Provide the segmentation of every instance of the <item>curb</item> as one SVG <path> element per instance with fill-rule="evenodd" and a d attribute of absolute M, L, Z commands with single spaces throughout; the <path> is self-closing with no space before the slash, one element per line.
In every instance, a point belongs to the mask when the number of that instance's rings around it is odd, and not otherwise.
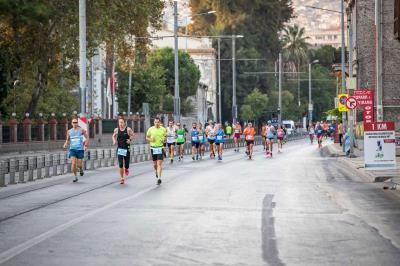
<path fill-rule="evenodd" d="M 330 144 L 322 148 L 332 157 L 337 157 L 338 161 L 346 165 L 350 168 L 354 170 L 368 180 L 373 183 L 383 182 L 391 178 L 389 177 L 376 176 L 363 170 L 362 170 L 344 155 L 334 149 L 333 150 L 332 144 Z"/>

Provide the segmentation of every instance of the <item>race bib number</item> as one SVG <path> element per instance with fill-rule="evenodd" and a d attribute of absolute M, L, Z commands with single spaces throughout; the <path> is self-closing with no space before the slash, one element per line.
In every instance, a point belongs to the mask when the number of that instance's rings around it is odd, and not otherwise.
<path fill-rule="evenodd" d="M 128 149 L 127 151 L 127 149 L 123 149 L 119 148 L 117 150 L 117 154 L 121 156 L 125 156 L 123 157 L 127 156 Z"/>
<path fill-rule="evenodd" d="M 162 154 L 162 149 L 164 148 L 151 148 L 153 153 L 153 155 L 157 155 Z"/>
<path fill-rule="evenodd" d="M 235 133 L 239 134 L 237 133 L 240 133 L 240 130 L 236 129 L 235 132 Z"/>
<path fill-rule="evenodd" d="M 247 140 L 253 140 L 254 138 L 254 136 L 252 135 L 247 135 Z"/>
<path fill-rule="evenodd" d="M 322 132 L 323 131 L 319 129 L 317 132 L 319 133 L 317 134 L 321 134 Z"/>
<path fill-rule="evenodd" d="M 167 142 L 170 143 L 176 142 L 175 141 L 175 137 L 174 136 L 170 136 L 167 138 Z"/>
<path fill-rule="evenodd" d="M 179 140 L 180 139 L 183 139 L 184 137 L 184 135 L 178 135 Z"/>
<path fill-rule="evenodd" d="M 204 137 L 203 136 L 199 136 L 199 140 L 202 141 L 204 140 Z"/>
<path fill-rule="evenodd" d="M 198 137 L 196 136 L 192 136 L 192 140 L 193 142 L 197 142 L 198 141 Z"/>
<path fill-rule="evenodd" d="M 81 148 L 82 145 L 81 140 L 80 138 L 72 138 L 71 141 L 71 147 L 72 149 L 77 148 Z"/>
<path fill-rule="evenodd" d="M 217 140 L 222 140 L 223 138 L 223 136 L 218 135 L 217 138 Z"/>

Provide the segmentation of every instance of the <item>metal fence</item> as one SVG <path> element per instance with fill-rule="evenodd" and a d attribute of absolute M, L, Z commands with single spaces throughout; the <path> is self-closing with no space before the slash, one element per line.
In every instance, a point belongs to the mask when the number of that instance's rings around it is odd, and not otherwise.
<path fill-rule="evenodd" d="M 23 183 L 64 174 L 71 173 L 71 163 L 67 156 L 67 152 L 46 154 L 31 156 L 18 156 L 0 161 L 0 187 L 12 184 Z M 89 170 L 116 165 L 117 161 L 116 150 L 113 148 L 105 149 L 90 149 L 85 154 L 84 169 Z M 150 148 L 147 144 L 131 145 L 131 162 L 134 163 L 151 160 Z M 232 139 L 225 139 L 224 149 L 229 149 L 234 148 L 234 143 Z M 304 135 L 301 134 L 297 135 L 289 135 L 287 141 L 295 140 L 304 138 Z M 190 142 L 186 142 L 184 148 L 185 154 L 191 154 L 191 147 Z M 260 145 L 262 141 L 261 137 L 255 137 L 255 145 Z M 244 147 L 244 141 L 240 141 L 240 146 Z M 206 151 L 209 151 L 209 146 L 206 142 Z"/>

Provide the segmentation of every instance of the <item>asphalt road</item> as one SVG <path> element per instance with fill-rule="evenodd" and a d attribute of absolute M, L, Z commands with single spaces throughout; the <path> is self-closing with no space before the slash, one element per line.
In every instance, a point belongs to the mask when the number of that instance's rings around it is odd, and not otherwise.
<path fill-rule="evenodd" d="M 261 146 L 256 147 L 253 161 L 247 160 L 242 149 L 240 153 L 226 151 L 223 162 L 207 159 L 193 163 L 188 156 L 184 163 L 166 164 L 162 186 L 157 187 L 150 161 L 133 165 L 130 176 L 125 185 L 119 185 L 117 168 L 107 168 L 89 172 L 76 184 L 68 177 L 62 177 L 56 182 L 48 182 L 32 191 L 25 189 L 11 193 L 5 189 L 0 190 L 0 265 L 166 265 L 400 265 L 400 197 L 398 192 L 381 190 L 381 185 L 370 183 L 352 170 L 338 164 L 337 159 L 328 156 L 304 140 L 287 143 L 283 153 L 274 155 L 274 159 L 268 159 L 263 155 Z"/>

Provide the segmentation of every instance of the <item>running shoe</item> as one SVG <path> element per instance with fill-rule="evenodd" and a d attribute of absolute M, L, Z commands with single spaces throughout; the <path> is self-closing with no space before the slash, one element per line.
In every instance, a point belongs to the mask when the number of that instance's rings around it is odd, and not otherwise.
<path fill-rule="evenodd" d="M 222 160 L 222 156 L 220 155 L 218 155 L 218 160 L 221 161 Z"/>
<path fill-rule="evenodd" d="M 193 162 L 195 159 L 195 157 L 193 155 L 192 158 Z"/>
<path fill-rule="evenodd" d="M 129 174 L 129 169 L 127 167 L 125 170 L 125 176 L 128 176 Z"/>
<path fill-rule="evenodd" d="M 80 167 L 80 176 L 83 176 L 84 174 L 83 167 Z"/>
<path fill-rule="evenodd" d="M 77 182 L 78 181 L 78 177 L 76 176 L 75 175 L 73 182 Z"/>
<path fill-rule="evenodd" d="M 179 156 L 178 159 L 179 163 L 181 160 L 181 156 Z"/>
<path fill-rule="evenodd" d="M 157 185 L 161 185 L 162 181 L 163 180 L 159 179 L 157 181 Z"/>
<path fill-rule="evenodd" d="M 171 157 L 170 162 L 172 165 L 173 163 L 173 159 Z"/>
<path fill-rule="evenodd" d="M 125 179 L 124 178 L 120 178 L 120 183 L 121 185 L 125 183 Z"/>
<path fill-rule="evenodd" d="M 196 158 L 196 160 L 199 160 L 199 155 L 197 153 Z"/>

